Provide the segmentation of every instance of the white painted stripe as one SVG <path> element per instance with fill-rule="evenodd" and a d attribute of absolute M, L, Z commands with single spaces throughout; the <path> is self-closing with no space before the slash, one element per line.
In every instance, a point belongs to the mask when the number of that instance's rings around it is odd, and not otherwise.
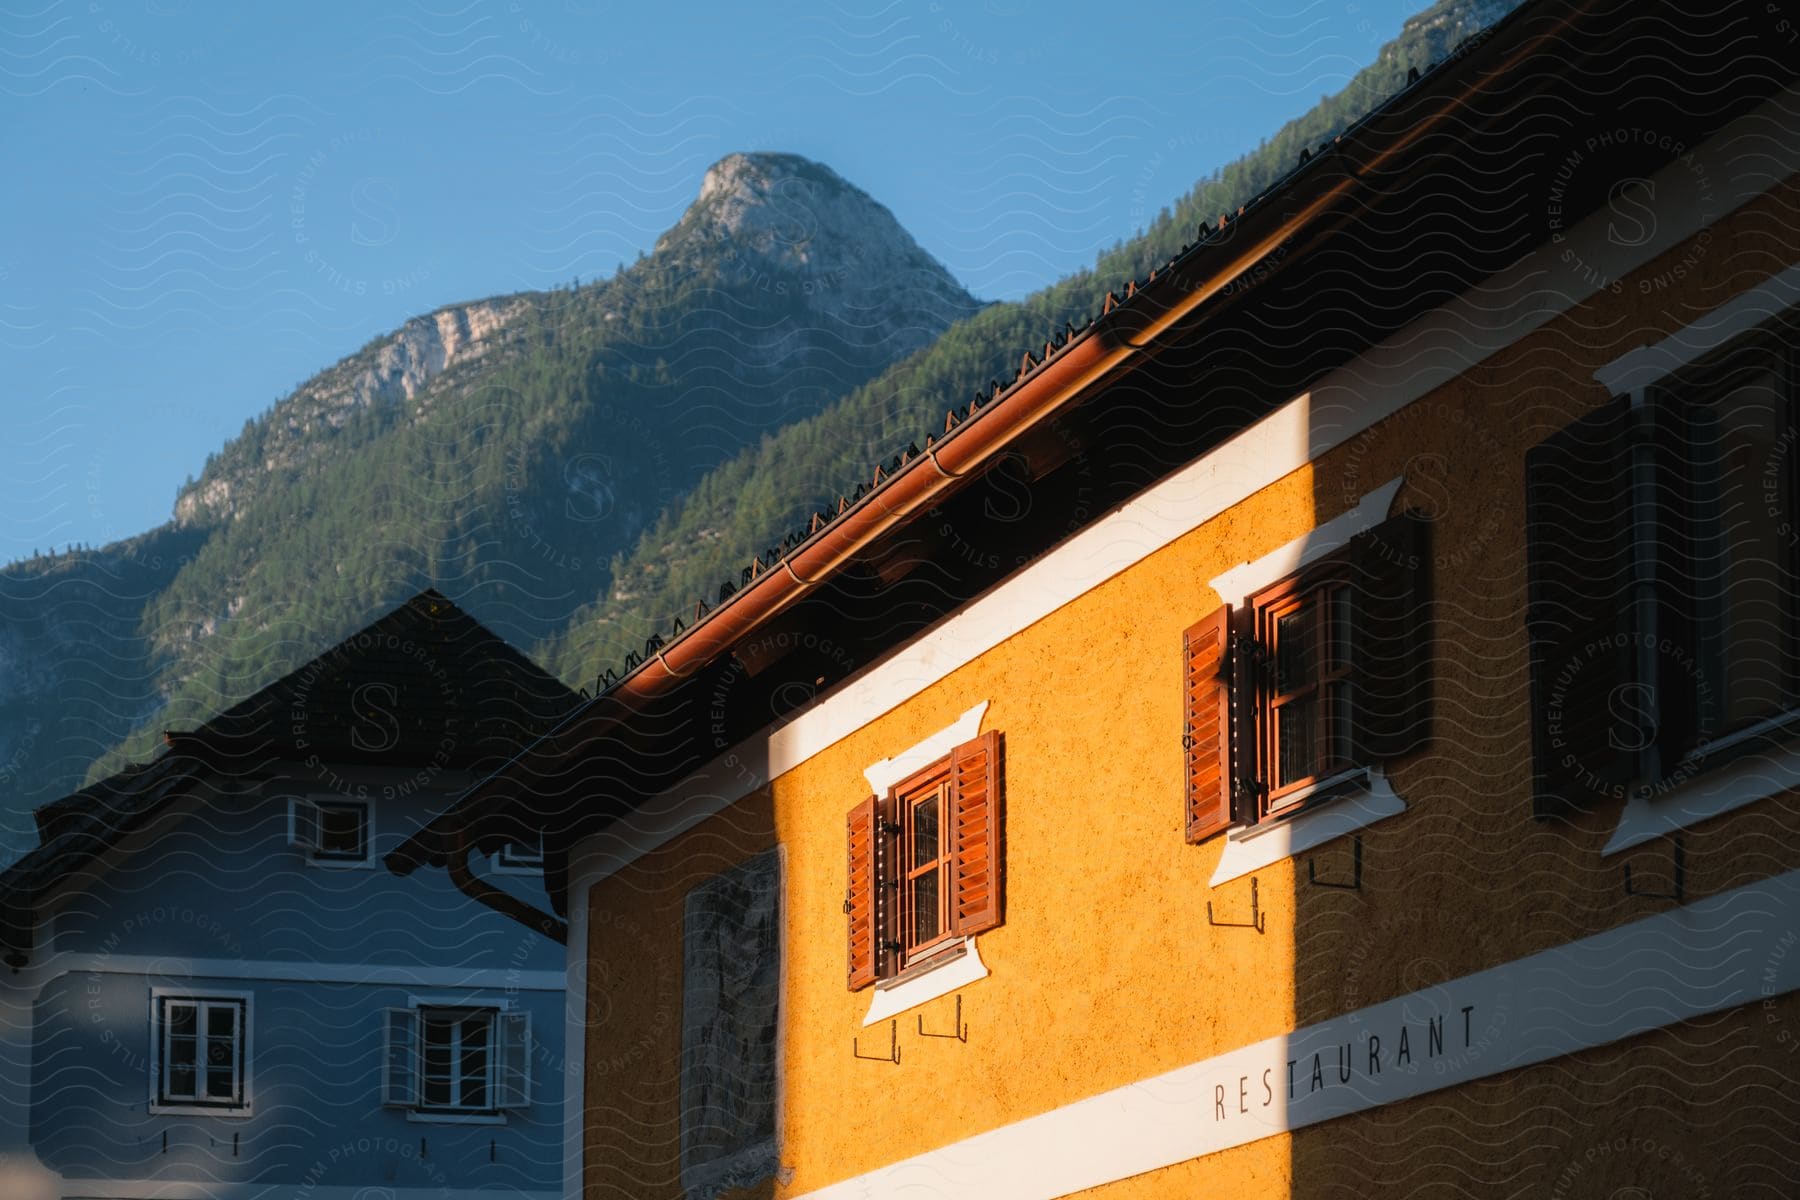
<path fill-rule="evenodd" d="M 1575 225 L 1560 243 L 1542 245 L 1502 272 L 1414 322 L 1224 444 L 1093 523 L 1032 564 L 792 717 L 727 751 L 593 839 L 589 867 L 604 878 L 883 715 L 1004 641 L 1314 459 L 1521 339 L 1586 298 L 1593 289 L 1574 290 L 1564 255 L 1576 253 L 1595 279 L 1620 278 L 1800 170 L 1800 85 L 1795 85 L 1725 128 L 1694 152 L 1697 166 L 1678 160 L 1654 179 L 1658 221 L 1649 241 L 1629 245 L 1608 236 L 1604 210 Z M 1751 142 L 1761 148 L 1754 156 L 1741 150 Z"/>
<path fill-rule="evenodd" d="M 1637 348 L 1597 370 L 1593 376 L 1614 395 L 1640 391 L 1784 311 L 1800 303 L 1800 264 L 1795 264 L 1656 344 Z"/>
<path fill-rule="evenodd" d="M 1032 1117 L 807 1194 L 807 1200 L 924 1196 L 939 1200 L 1050 1200 L 1299 1128 L 1462 1084 L 1800 988 L 1800 953 L 1793 948 L 1800 917 L 1800 872 L 1792 872 L 1283 1035 Z M 1340 1080 L 1340 1053 L 1348 1047 L 1349 1079 Z M 1432 1053 L 1431 1024 L 1442 1030 L 1439 1052 Z M 1397 1057 L 1404 1030 L 1409 1061 Z M 1316 1055 L 1323 1084 L 1312 1086 Z"/>
<path fill-rule="evenodd" d="M 1398 477 L 1362 497 L 1356 506 L 1257 559 L 1227 570 L 1211 580 L 1210 585 L 1224 603 L 1241 604 L 1255 593 L 1293 574 L 1301 568 L 1341 548 L 1355 536 L 1384 520 L 1403 479 Z"/>
<path fill-rule="evenodd" d="M 540 991 L 563 991 L 564 972 L 551 970 L 472 969 L 448 967 L 180 958 L 176 956 L 149 956 L 61 953 L 48 958 L 30 970 L 38 988 L 65 974 L 88 974 L 166 976 L 174 975 L 252 981 L 336 983 Z"/>
<path fill-rule="evenodd" d="M 167 1180 L 118 1180 L 86 1178 L 63 1181 L 61 1195 L 67 1200 L 294 1200 L 297 1196 L 312 1200 L 508 1200 L 558 1200 L 557 1192 L 508 1188 L 396 1187 L 377 1181 L 362 1184 L 334 1186 L 310 1185 L 301 1179 L 282 1183 L 190 1182 Z"/>

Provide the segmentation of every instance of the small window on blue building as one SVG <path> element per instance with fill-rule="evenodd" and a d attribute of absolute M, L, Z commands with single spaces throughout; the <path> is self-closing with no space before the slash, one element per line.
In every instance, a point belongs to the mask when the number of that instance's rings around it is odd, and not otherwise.
<path fill-rule="evenodd" d="M 530 1032 L 528 1015 L 492 1006 L 422 1006 L 387 1009 L 383 1103 L 425 1114 L 497 1114 L 504 1110 L 526 1108 L 530 1101 Z"/>
<path fill-rule="evenodd" d="M 293 800 L 290 806 L 289 843 L 306 849 L 313 862 L 359 865 L 371 864 L 371 804 L 365 800 L 345 798 L 321 798 L 301 797 Z"/>
<path fill-rule="evenodd" d="M 542 870 L 544 862 L 542 846 L 542 836 L 541 831 L 529 840 L 510 841 L 503 846 L 497 857 L 497 867 L 508 871 L 537 872 Z"/>
<path fill-rule="evenodd" d="M 242 1110 L 248 1107 L 248 997 L 232 995 L 180 995 L 154 994 L 153 999 L 154 1028 L 153 1033 L 155 1103 L 160 1107 Z"/>

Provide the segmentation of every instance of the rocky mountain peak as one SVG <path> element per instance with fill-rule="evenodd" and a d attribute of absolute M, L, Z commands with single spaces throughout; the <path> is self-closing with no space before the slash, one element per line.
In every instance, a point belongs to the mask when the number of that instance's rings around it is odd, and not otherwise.
<path fill-rule="evenodd" d="M 883 205 L 827 167 L 795 154 L 758 152 L 728 154 L 706 171 L 697 198 L 676 226 L 659 240 L 656 253 L 680 255 L 697 252 L 715 260 L 727 270 L 792 273 L 821 292 L 838 289 L 861 290 L 876 285 L 928 289 L 962 316 L 971 306 L 970 298 L 944 267 L 922 249 Z"/>

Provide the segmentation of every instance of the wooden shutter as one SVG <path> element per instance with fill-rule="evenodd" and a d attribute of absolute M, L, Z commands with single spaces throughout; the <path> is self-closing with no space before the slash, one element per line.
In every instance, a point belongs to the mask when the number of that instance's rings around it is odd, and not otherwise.
<path fill-rule="evenodd" d="M 288 844 L 299 846 L 311 851 L 317 851 L 321 843 L 319 808 L 313 799 L 305 797 L 295 797 L 290 800 L 290 814 Z"/>
<path fill-rule="evenodd" d="M 499 1055 L 497 1107 L 509 1109 L 521 1109 L 530 1105 L 530 1072 L 531 1038 L 529 1013 L 520 1012 L 501 1012 L 496 1015 Z"/>
<path fill-rule="evenodd" d="M 1710 559 L 1719 549 L 1704 547 L 1698 501 L 1702 487 L 1700 458 L 1707 454 L 1701 447 L 1717 437 L 1705 419 L 1706 410 L 1677 395 L 1659 395 L 1650 412 L 1651 426 L 1648 453 L 1652 483 L 1641 515 L 1653 523 L 1638 541 L 1646 560 L 1637 567 L 1641 585 L 1649 593 L 1655 643 L 1672 648 L 1666 653 L 1639 656 L 1639 661 L 1650 660 L 1655 691 L 1655 764 L 1645 764 L 1648 775 L 1666 779 L 1679 762 L 1704 740 L 1702 706 L 1705 683 L 1697 666 L 1706 659 L 1702 648 L 1700 608 Z"/>
<path fill-rule="evenodd" d="M 1644 699 L 1638 692 L 1638 610 L 1634 596 L 1632 414 L 1628 398 L 1620 397 L 1545 440 L 1526 455 L 1526 532 L 1529 578 L 1527 629 L 1530 642 L 1534 814 L 1540 817 L 1559 815 L 1607 796 L 1624 796 L 1649 737 L 1642 720 Z"/>
<path fill-rule="evenodd" d="M 1229 719 L 1231 748 L 1230 810 L 1232 819 L 1250 824 L 1260 819 L 1268 787 L 1261 758 L 1261 705 L 1265 690 L 1265 661 L 1257 640 L 1257 611 L 1253 603 L 1238 606 L 1229 618 L 1227 669 L 1230 684 Z"/>
<path fill-rule="evenodd" d="M 845 906 L 848 931 L 847 979 L 850 990 L 857 990 L 876 981 L 880 956 L 878 912 L 880 908 L 878 867 L 879 803 L 874 795 L 851 810 L 847 817 L 847 838 L 848 858 Z"/>
<path fill-rule="evenodd" d="M 950 760 L 952 832 L 950 893 L 952 933 L 967 936 L 995 927 L 1002 922 L 1003 787 L 1001 742 L 997 732 L 990 731 L 953 749 Z"/>
<path fill-rule="evenodd" d="M 1186 841 L 1198 843 L 1224 829 L 1231 822 L 1232 757 L 1231 750 L 1231 687 L 1227 672 L 1231 605 L 1223 605 L 1183 634 L 1184 691 L 1185 809 Z"/>
<path fill-rule="evenodd" d="M 417 1050 L 418 1012 L 411 1008 L 388 1008 L 384 1010 L 385 1038 L 383 1061 L 383 1105 L 412 1108 L 418 1103 L 417 1066 Z"/>
<path fill-rule="evenodd" d="M 1426 521 L 1409 513 L 1391 519 L 1358 537 L 1351 551 L 1349 608 L 1352 675 L 1351 721 L 1352 759 L 1358 765 L 1374 765 L 1411 753 L 1423 746 L 1429 734 L 1431 679 L 1431 618 L 1428 593 L 1430 575 Z"/>

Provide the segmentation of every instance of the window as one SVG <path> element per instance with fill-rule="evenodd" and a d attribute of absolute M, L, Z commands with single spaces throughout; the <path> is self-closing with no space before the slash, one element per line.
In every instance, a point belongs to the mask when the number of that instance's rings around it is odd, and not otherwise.
<path fill-rule="evenodd" d="M 289 843 L 307 849 L 312 862 L 361 866 L 372 864 L 371 805 L 369 801 L 345 798 L 322 798 L 300 797 L 290 801 L 289 826 Z"/>
<path fill-rule="evenodd" d="M 1241 606 L 1224 605 L 1184 633 L 1187 840 L 1201 842 L 1235 823 L 1250 824 L 1287 814 L 1366 782 L 1368 769 L 1417 750 L 1429 734 L 1429 633 L 1423 520 L 1404 514 L 1358 536 L 1340 551 L 1249 597 Z"/>
<path fill-rule="evenodd" d="M 1564 813 L 1604 798 L 1657 794 L 1695 774 L 1800 732 L 1800 562 L 1796 562 L 1796 363 L 1792 333 L 1780 323 L 1752 332 L 1655 387 L 1616 399 L 1551 437 L 1527 455 L 1527 532 L 1530 566 L 1535 811 L 1541 816 Z"/>
<path fill-rule="evenodd" d="M 849 812 L 847 820 L 848 886 L 843 908 L 848 917 L 848 982 L 852 991 L 948 956 L 960 940 L 1002 923 L 1002 741 L 991 731 L 968 742 L 894 786 L 885 796 L 871 796 Z"/>
<path fill-rule="evenodd" d="M 505 872 L 537 873 L 542 871 L 544 863 L 541 830 L 528 841 L 508 841 L 498 853 L 495 862 L 496 868 Z"/>
<path fill-rule="evenodd" d="M 152 992 L 152 1039 L 153 1111 L 234 1112 L 240 1114 L 248 1111 L 248 1025 L 250 1002 L 247 996 L 235 994 L 182 995 Z"/>
<path fill-rule="evenodd" d="M 497 1116 L 501 1110 L 529 1106 L 530 1029 L 528 1015 L 488 1005 L 417 1005 L 386 1010 L 383 1103 L 418 1113 L 448 1116 Z"/>

